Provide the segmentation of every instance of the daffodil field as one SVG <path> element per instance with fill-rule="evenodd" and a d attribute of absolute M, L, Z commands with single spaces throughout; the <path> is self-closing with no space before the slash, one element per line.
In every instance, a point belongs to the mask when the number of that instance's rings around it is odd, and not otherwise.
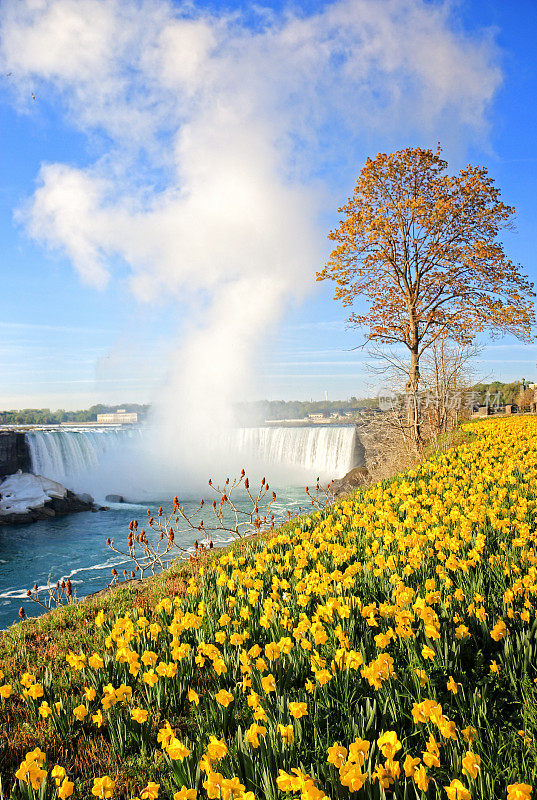
<path fill-rule="evenodd" d="M 406 473 L 258 539 L 205 560 L 180 594 L 162 598 L 155 607 L 129 607 L 114 619 L 101 612 L 94 619 L 96 649 L 66 654 L 67 682 L 44 666 L 0 676 L 0 708 L 4 725 L 24 725 L 32 745 L 4 781 L 5 798 L 130 798 L 273 800 L 373 799 L 528 800 L 537 777 L 537 565 L 537 419 L 520 418 L 474 424 L 464 443 Z M 80 751 L 116 754 L 115 769 L 105 772 L 98 756 L 80 761 Z"/>

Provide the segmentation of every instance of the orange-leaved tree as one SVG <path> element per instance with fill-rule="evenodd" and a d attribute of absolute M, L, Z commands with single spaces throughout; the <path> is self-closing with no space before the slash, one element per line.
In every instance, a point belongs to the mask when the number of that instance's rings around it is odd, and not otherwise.
<path fill-rule="evenodd" d="M 468 345 L 480 331 L 512 334 L 524 340 L 531 340 L 534 321 L 533 284 L 506 255 L 498 234 L 511 226 L 514 209 L 500 201 L 500 192 L 484 167 L 470 165 L 455 175 L 448 175 L 439 145 L 434 153 L 431 149 L 409 148 L 368 160 L 361 171 L 352 197 L 338 211 L 343 215 L 338 226 L 329 236 L 336 246 L 323 270 L 316 275 L 318 280 L 330 279 L 336 282 L 335 298 L 350 306 L 359 295 L 367 299 L 369 307 L 365 313 L 350 315 L 349 322 L 365 329 L 366 341 L 387 345 L 404 345 L 409 354 L 406 387 L 411 435 L 418 444 L 421 437 L 416 400 L 420 379 L 419 363 L 423 352 L 441 337 Z"/>

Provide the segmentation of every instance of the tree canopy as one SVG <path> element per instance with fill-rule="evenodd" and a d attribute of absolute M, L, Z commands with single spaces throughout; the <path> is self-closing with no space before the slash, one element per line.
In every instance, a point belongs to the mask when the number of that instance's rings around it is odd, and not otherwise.
<path fill-rule="evenodd" d="M 435 152 L 429 149 L 407 148 L 389 155 L 381 154 L 367 161 L 361 172 L 352 197 L 338 212 L 344 216 L 328 237 L 337 243 L 324 269 L 316 275 L 318 280 L 331 279 L 337 283 L 335 297 L 349 307 L 359 294 L 369 300 L 370 310 L 364 314 L 351 314 L 350 321 L 368 329 L 368 339 L 389 343 L 402 343 L 419 354 L 438 337 L 446 333 L 457 341 L 466 342 L 484 329 L 513 335 L 529 340 L 534 319 L 532 283 L 506 255 L 497 234 L 510 225 L 515 209 L 504 204 L 485 167 L 467 166 L 454 176 L 446 174 L 447 162 L 441 159 L 439 146 Z"/>

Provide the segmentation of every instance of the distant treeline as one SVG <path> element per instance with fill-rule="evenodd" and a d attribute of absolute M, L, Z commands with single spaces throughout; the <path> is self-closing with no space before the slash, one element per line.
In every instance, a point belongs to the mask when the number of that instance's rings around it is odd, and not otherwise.
<path fill-rule="evenodd" d="M 477 400 L 481 405 L 485 404 L 488 392 L 489 396 L 489 401 L 492 400 L 499 394 L 498 400 L 500 405 L 517 403 L 521 389 L 521 382 L 517 381 L 510 383 L 504 383 L 497 381 L 489 383 L 478 383 L 473 388 L 477 395 Z"/>
<path fill-rule="evenodd" d="M 311 414 L 343 414 L 348 413 L 357 414 L 364 409 L 378 407 L 378 397 L 358 399 L 354 396 L 346 400 L 318 401 L 267 401 L 245 402 L 236 404 L 236 419 L 239 424 L 261 424 L 266 420 L 304 420 Z M 62 422 L 94 422 L 100 413 L 114 412 L 119 408 L 138 413 L 142 420 L 151 406 L 132 403 L 111 406 L 102 404 L 95 405 L 86 410 L 73 411 L 42 409 L 31 409 L 0 411 L 0 424 L 58 424 Z M 489 399 L 495 398 L 499 392 L 499 404 L 516 403 L 521 390 L 521 381 L 509 383 L 496 381 L 489 383 L 477 383 L 474 388 L 476 403 L 485 404 L 489 392 Z"/>
<path fill-rule="evenodd" d="M 141 418 L 146 414 L 150 406 L 131 403 L 111 406 L 101 404 L 95 405 L 86 410 L 72 411 L 61 410 L 52 411 L 48 408 L 42 409 L 31 409 L 0 411 L 0 424 L 59 424 L 63 422 L 94 422 L 97 418 L 97 414 L 113 412 L 120 408 L 124 409 L 129 412 L 138 412 Z"/>
<path fill-rule="evenodd" d="M 335 413 L 358 413 L 362 408 L 378 408 L 378 398 L 370 398 L 358 399 L 352 396 L 349 400 L 319 401 L 262 401 L 238 403 L 236 407 L 237 421 L 244 424 L 256 424 L 268 420 L 298 420 L 305 419 L 311 414 L 318 414 L 323 413 L 329 415 Z"/>

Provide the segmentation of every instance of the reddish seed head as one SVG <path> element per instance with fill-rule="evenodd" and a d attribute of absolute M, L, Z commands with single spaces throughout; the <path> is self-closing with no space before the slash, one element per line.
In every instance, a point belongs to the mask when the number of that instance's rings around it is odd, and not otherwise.
<path fill-rule="evenodd" d="M 159 517 L 162 516 L 163 512 L 163 511 L 162 507 L 159 507 L 158 511 L 158 515 Z"/>
<path fill-rule="evenodd" d="M 200 501 L 200 507 L 201 509 L 204 505 L 204 501 L 202 498 Z"/>
<path fill-rule="evenodd" d="M 114 568 L 113 567 L 111 571 L 113 576 L 117 576 L 117 574 L 118 574 L 116 569 Z"/>
<path fill-rule="evenodd" d="M 208 482 L 209 486 L 212 486 L 212 479 L 210 478 Z"/>
<path fill-rule="evenodd" d="M 247 477 L 245 480 L 245 488 L 248 489 L 249 487 L 249 481 Z"/>
<path fill-rule="evenodd" d="M 212 501 L 214 502 L 212 503 L 214 510 L 216 507 L 216 501 Z"/>
<path fill-rule="evenodd" d="M 106 539 L 106 544 L 109 545 L 111 544 L 111 539 L 109 538 Z"/>
<path fill-rule="evenodd" d="M 26 595 L 27 597 L 31 597 L 31 591 L 32 590 L 28 589 Z"/>
<path fill-rule="evenodd" d="M 272 495 L 273 500 L 276 500 L 276 495 L 274 491 L 273 490 Z"/>
<path fill-rule="evenodd" d="M 26 615 L 25 611 L 23 607 L 22 606 L 19 610 L 18 614 L 19 618 L 24 619 L 25 619 Z"/>

